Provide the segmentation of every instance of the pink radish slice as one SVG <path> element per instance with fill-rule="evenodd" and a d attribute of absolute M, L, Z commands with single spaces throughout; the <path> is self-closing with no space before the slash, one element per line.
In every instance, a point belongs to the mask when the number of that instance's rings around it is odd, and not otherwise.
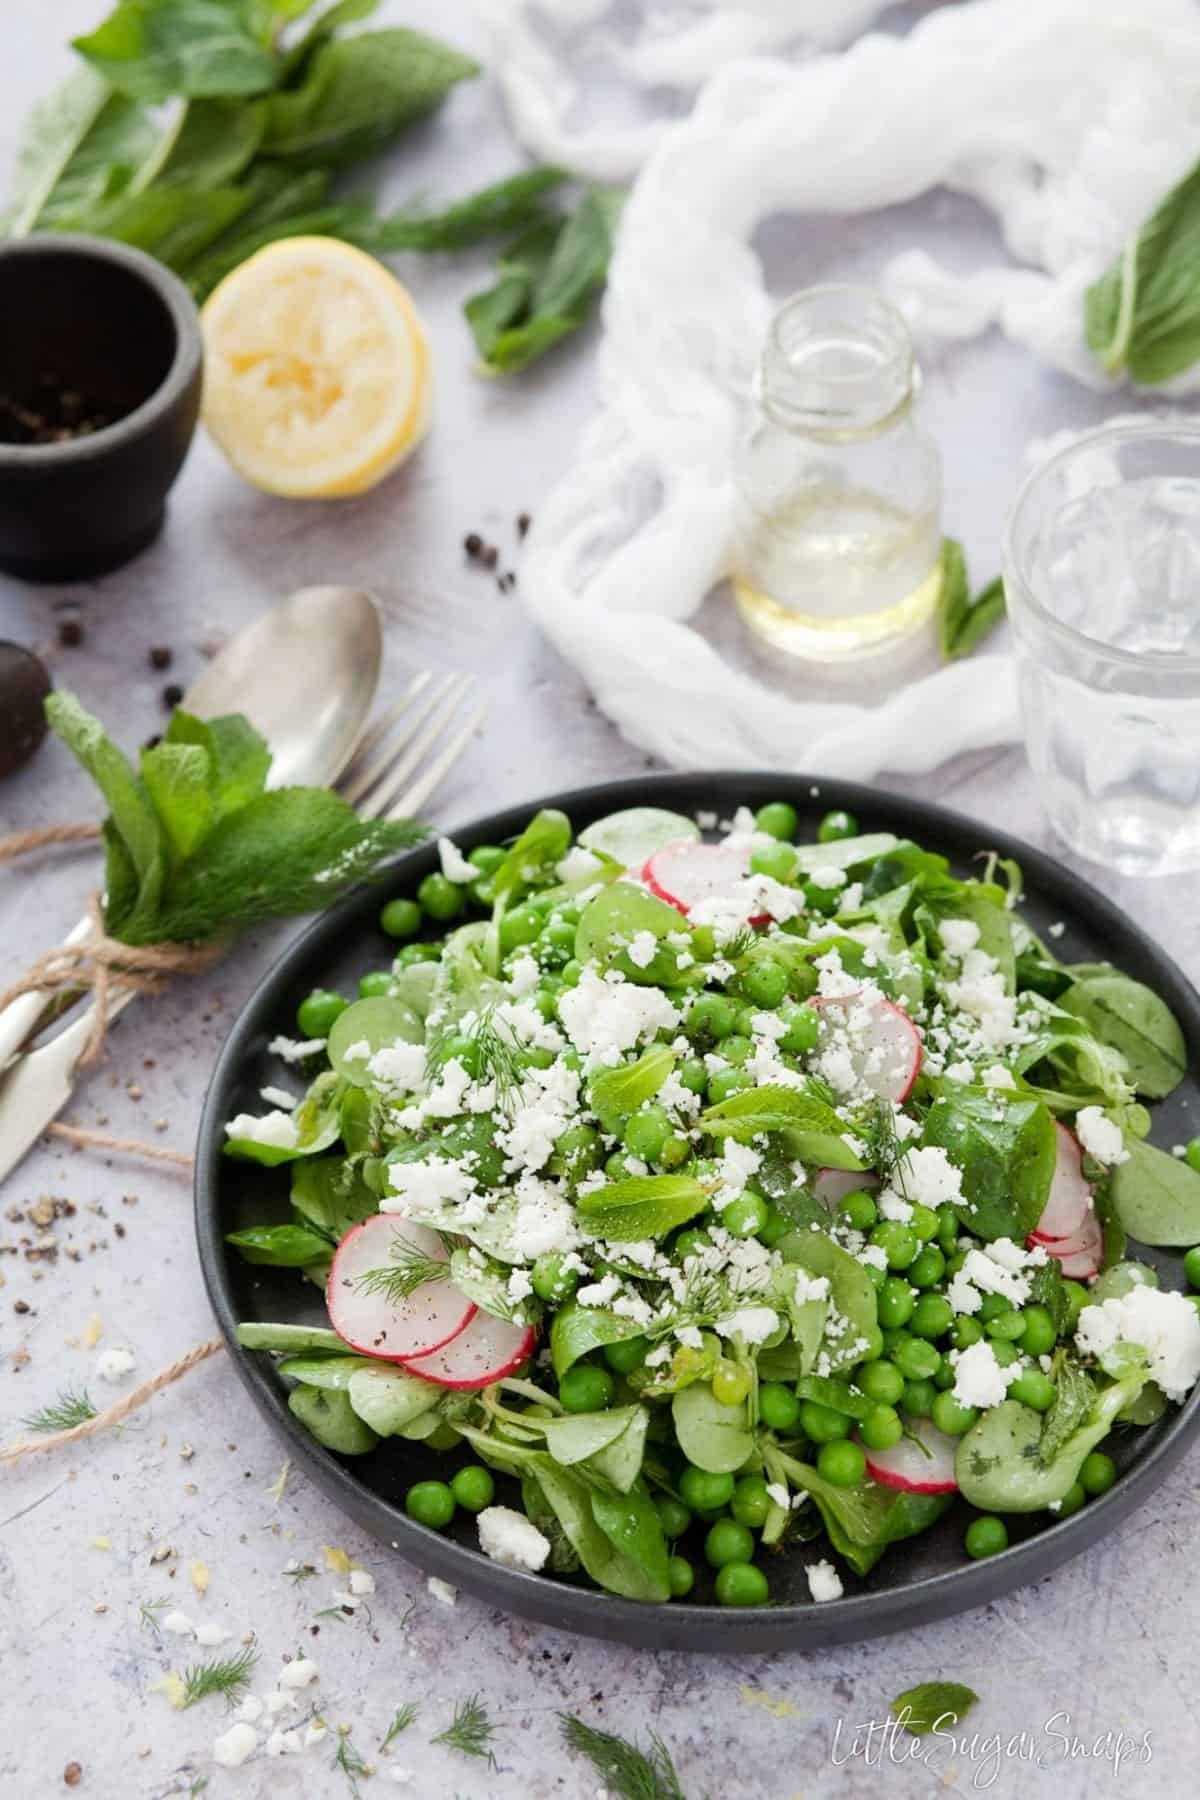
<path fill-rule="evenodd" d="M 533 1328 L 499 1319 L 478 1309 L 465 1329 L 430 1356 L 406 1359 L 405 1365 L 411 1373 L 453 1389 L 477 1389 L 508 1375 L 529 1357 L 537 1341 Z"/>
<path fill-rule="evenodd" d="M 922 1042 L 916 1027 L 903 1009 L 881 996 L 870 996 L 857 992 L 844 996 L 816 998 L 810 1003 L 820 1011 L 825 1027 L 822 1034 L 824 1048 L 844 1047 L 848 1051 L 856 1078 L 880 1097 L 898 1104 L 907 1098 L 917 1078 L 922 1062 Z"/>
<path fill-rule="evenodd" d="M 655 896 L 673 906 L 686 916 L 701 901 L 734 895 L 750 873 L 751 848 L 684 841 L 666 846 L 648 858 L 641 871 L 641 878 Z M 748 917 L 748 923 L 765 923 L 769 915 L 759 913 Z"/>
<path fill-rule="evenodd" d="M 928 1419 L 909 1420 L 908 1428 L 920 1438 L 919 1445 L 906 1436 L 885 1451 L 866 1450 L 867 1470 L 876 1481 L 891 1488 L 912 1493 L 933 1494 L 950 1492 L 958 1488 L 955 1476 L 955 1456 L 959 1440 L 939 1431 Z"/>
<path fill-rule="evenodd" d="M 1049 1254 L 1058 1260 L 1063 1274 L 1073 1279 L 1086 1279 L 1098 1273 L 1103 1261 L 1103 1230 L 1094 1212 L 1090 1212 L 1079 1230 L 1069 1238 L 1044 1241 L 1044 1246 Z"/>
<path fill-rule="evenodd" d="M 814 1177 L 812 1189 L 815 1198 L 831 1211 L 835 1211 L 843 1199 L 850 1193 L 862 1190 L 873 1191 L 880 1186 L 879 1176 L 871 1171 L 848 1171 L 826 1168 L 821 1168 Z"/>
<path fill-rule="evenodd" d="M 333 1327 L 353 1348 L 366 1355 L 392 1361 L 432 1353 L 461 1333 L 475 1316 L 477 1308 L 448 1278 L 426 1281 L 407 1296 L 393 1301 L 385 1292 L 374 1291 L 363 1281 L 369 1272 L 397 1265 L 399 1249 L 445 1264 L 449 1255 L 436 1232 L 392 1215 L 375 1214 L 353 1228 L 341 1242 L 333 1258 L 327 1281 L 326 1300 Z"/>
<path fill-rule="evenodd" d="M 1082 1175 L 1080 1146 L 1072 1133 L 1060 1123 L 1056 1123 L 1056 1163 L 1047 1202 L 1032 1234 L 1037 1241 L 1045 1243 L 1071 1238 L 1078 1233 L 1092 1210 L 1092 1188 Z"/>

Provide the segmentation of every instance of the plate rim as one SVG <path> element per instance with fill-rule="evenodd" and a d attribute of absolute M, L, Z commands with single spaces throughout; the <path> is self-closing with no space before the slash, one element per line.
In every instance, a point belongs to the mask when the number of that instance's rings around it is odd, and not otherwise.
<path fill-rule="evenodd" d="M 417 1522 L 355 1478 L 352 1467 L 319 1445 L 289 1412 L 269 1362 L 236 1343 L 236 1318 L 219 1218 L 219 1182 L 226 1097 L 263 1015 L 299 966 L 386 890 L 406 888 L 438 864 L 435 833 L 388 863 L 375 881 L 343 898 L 294 938 L 264 972 L 235 1017 L 210 1074 L 198 1128 L 193 1187 L 196 1241 L 205 1287 L 234 1368 L 256 1405 L 315 1484 L 359 1525 L 413 1562 L 422 1575 L 444 1578 L 489 1603 L 545 1625 L 646 1648 L 727 1654 L 817 1648 L 862 1640 L 932 1622 L 983 1605 L 1041 1578 L 1106 1535 L 1148 1499 L 1186 1452 L 1200 1428 L 1200 1386 L 1196 1387 L 1143 1456 L 1106 1492 L 1083 1509 L 995 1556 L 930 1574 L 894 1589 L 845 1595 L 833 1602 L 780 1604 L 742 1610 L 709 1605 L 652 1605 L 505 1567 Z M 1152 979 L 1179 1017 L 1193 1059 L 1200 1048 L 1200 994 L 1172 958 L 1116 903 L 1049 853 L 948 806 L 861 783 L 816 774 L 722 770 L 648 774 L 588 784 L 521 801 L 451 828 L 456 842 L 482 842 L 513 835 L 539 807 L 554 806 L 567 813 L 676 803 L 673 810 L 731 809 L 753 797 L 796 800 L 798 790 L 852 812 L 880 815 L 867 828 L 893 828 L 941 847 L 945 840 L 973 840 L 1017 860 L 1039 897 L 1059 902 L 1130 945 L 1138 978 Z"/>

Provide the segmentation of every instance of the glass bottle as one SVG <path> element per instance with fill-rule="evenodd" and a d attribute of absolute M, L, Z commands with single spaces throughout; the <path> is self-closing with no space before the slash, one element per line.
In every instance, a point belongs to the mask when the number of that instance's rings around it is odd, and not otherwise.
<path fill-rule="evenodd" d="M 940 584 L 942 478 L 940 451 L 914 420 L 913 405 L 919 378 L 905 321 L 892 305 L 870 288 L 827 284 L 800 291 L 785 303 L 770 326 L 757 381 L 758 420 L 744 448 L 738 474 L 739 504 L 733 585 L 740 612 L 751 631 L 766 645 L 789 656 L 830 665 L 892 651 L 926 626 L 936 605 Z"/>

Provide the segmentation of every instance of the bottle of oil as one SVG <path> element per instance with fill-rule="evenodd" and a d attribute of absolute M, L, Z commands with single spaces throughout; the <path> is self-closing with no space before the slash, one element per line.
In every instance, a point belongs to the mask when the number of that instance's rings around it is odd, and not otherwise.
<path fill-rule="evenodd" d="M 899 313 L 872 289 L 830 284 L 801 291 L 785 303 L 770 326 L 757 383 L 758 416 L 739 469 L 739 511 L 733 586 L 740 612 L 751 631 L 767 646 L 790 657 L 828 665 L 858 661 L 894 651 L 928 624 L 940 593 L 941 461 L 936 445 L 918 428 L 912 412 L 918 377 L 907 327 Z"/>

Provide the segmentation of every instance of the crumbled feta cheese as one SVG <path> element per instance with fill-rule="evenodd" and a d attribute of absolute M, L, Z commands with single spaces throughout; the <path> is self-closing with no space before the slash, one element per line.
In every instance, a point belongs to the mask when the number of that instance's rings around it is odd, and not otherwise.
<path fill-rule="evenodd" d="M 289 1112 L 293 1111 L 298 1103 L 299 1097 L 277 1086 L 267 1085 L 259 1089 L 260 1096 L 268 1105 Z"/>
<path fill-rule="evenodd" d="M 466 859 L 451 838 L 444 836 L 437 839 L 437 846 L 442 874 L 449 881 L 457 885 L 466 885 L 479 879 L 480 871 Z"/>
<path fill-rule="evenodd" d="M 357 1040 L 341 1052 L 342 1061 L 368 1061 L 371 1055 L 371 1046 L 365 1038 Z"/>
<path fill-rule="evenodd" d="M 351 1593 L 357 1597 L 361 1597 L 373 1594 L 376 1590 L 376 1583 L 374 1578 L 368 1571 L 360 1569 L 351 1569 L 349 1576 L 349 1586 Z"/>
<path fill-rule="evenodd" d="M 114 1347 L 104 1351 L 98 1356 L 95 1366 L 95 1372 L 98 1378 L 110 1384 L 118 1384 L 130 1374 L 135 1366 L 135 1357 L 128 1348 Z"/>
<path fill-rule="evenodd" d="M 244 1113 L 236 1116 L 225 1124 L 226 1137 L 232 1140 L 247 1141 L 274 1148 L 295 1149 L 299 1142 L 298 1126 L 290 1112 L 276 1110 L 260 1117 Z"/>
<path fill-rule="evenodd" d="M 1002 1049 L 1016 1040 L 1019 1034 L 1016 1022 L 1016 998 L 1006 990 L 1003 974 L 994 959 L 979 949 L 969 949 L 963 959 L 960 979 L 946 983 L 946 994 L 955 1006 L 976 1020 L 978 1040 L 983 1048 L 994 1050 Z"/>
<path fill-rule="evenodd" d="M 323 1038 L 299 1041 L 280 1035 L 268 1042 L 268 1051 L 289 1063 L 300 1062 L 324 1050 L 327 1040 Z"/>
<path fill-rule="evenodd" d="M 1100 1357 L 1119 1342 L 1135 1345 L 1145 1350 L 1151 1376 L 1171 1400 L 1180 1402 L 1200 1377 L 1200 1314 L 1189 1298 L 1177 1292 L 1138 1284 L 1123 1295 L 1084 1306 L 1079 1315 L 1074 1342 L 1084 1353 Z"/>
<path fill-rule="evenodd" d="M 1048 928 L 1048 935 L 1055 939 L 1059 939 L 1065 934 L 1066 926 L 1064 922 L 1057 921 L 1050 924 Z"/>
<path fill-rule="evenodd" d="M 264 1710 L 263 1702 L 259 1699 L 252 1695 L 247 1695 L 241 1702 L 235 1712 L 234 1716 L 237 1721 L 254 1724 L 261 1718 Z"/>
<path fill-rule="evenodd" d="M 982 1073 L 982 1084 L 989 1089 L 1013 1089 L 1016 1085 L 1015 1078 L 1011 1071 L 1002 1064 L 994 1064 L 985 1069 Z"/>
<path fill-rule="evenodd" d="M 791 1504 L 789 1490 L 784 1484 L 776 1482 L 766 1483 L 766 1492 L 773 1503 L 784 1511 L 789 1510 Z"/>
<path fill-rule="evenodd" d="M 572 1206 L 556 1187 L 529 1174 L 520 1177 L 513 1191 L 517 1205 L 509 1241 L 512 1252 L 524 1260 L 532 1261 L 544 1253 L 569 1251 L 580 1241 Z"/>
<path fill-rule="evenodd" d="M 963 1196 L 960 1172 L 950 1160 L 945 1150 L 938 1146 L 920 1146 L 907 1149 L 899 1164 L 899 1178 L 904 1192 L 909 1199 L 935 1210 L 943 1203 L 961 1203 Z"/>
<path fill-rule="evenodd" d="M 680 1023 L 680 1015 L 664 993 L 655 988 L 641 986 L 621 980 L 615 970 L 603 977 L 586 968 L 577 986 L 563 991 L 558 1003 L 560 1016 L 574 1046 L 588 1058 L 589 1068 L 617 1062 L 624 1053 L 661 1029 L 672 1030 Z"/>
<path fill-rule="evenodd" d="M 317 1677 L 319 1672 L 317 1663 L 310 1658 L 296 1658 L 284 1665 L 279 1674 L 278 1681 L 281 1688 L 290 1689 L 298 1689 L 310 1685 Z"/>
<path fill-rule="evenodd" d="M 204 1622 L 195 1627 L 195 1641 L 203 1647 L 215 1647 L 227 1641 L 232 1634 L 223 1627 L 215 1623 Z"/>
<path fill-rule="evenodd" d="M 958 1352 L 950 1352 L 955 1374 L 953 1396 L 961 1405 L 985 1409 L 998 1405 L 1004 1398 L 1008 1387 L 1020 1374 L 1019 1361 L 1003 1368 L 997 1360 L 991 1342 L 985 1338 Z"/>
<path fill-rule="evenodd" d="M 541 1570 L 550 1553 L 551 1545 L 547 1537 L 519 1512 L 503 1506 L 490 1506 L 479 1513 L 477 1518 L 480 1547 L 489 1558 L 505 1567 L 534 1571 Z"/>
<path fill-rule="evenodd" d="M 178 1608 L 168 1613 L 162 1620 L 161 1629 L 169 1634 L 190 1637 L 194 1635 L 194 1626 L 189 1616 Z"/>
<path fill-rule="evenodd" d="M 779 1321 L 778 1316 L 771 1308 L 763 1306 L 742 1307 L 734 1313 L 715 1322 L 714 1330 L 723 1337 L 741 1337 L 746 1344 L 761 1344 L 778 1329 Z"/>
<path fill-rule="evenodd" d="M 687 1348 L 698 1350 L 702 1347 L 703 1341 L 702 1336 L 698 1328 L 690 1326 L 683 1326 L 678 1328 L 675 1335 L 680 1343 Z"/>
<path fill-rule="evenodd" d="M 236 1723 L 215 1739 L 213 1746 L 213 1759 L 218 1765 L 226 1767 L 238 1767 L 245 1763 L 257 1747 L 258 1740 L 256 1731 L 247 1723 Z"/>
<path fill-rule="evenodd" d="M 712 1207 L 719 1212 L 743 1194 L 750 1179 L 762 1164 L 762 1155 L 750 1145 L 739 1144 L 730 1138 L 724 1141 L 721 1164 L 721 1187 L 712 1195 Z"/>
<path fill-rule="evenodd" d="M 843 869 L 831 866 L 823 866 L 813 870 L 805 876 L 808 882 L 819 889 L 827 891 L 844 887 L 847 881 L 847 875 Z"/>
<path fill-rule="evenodd" d="M 574 845 L 556 866 L 555 873 L 561 882 L 572 884 L 589 880 L 600 872 L 602 865 L 599 858 L 590 850 L 580 845 Z"/>
<path fill-rule="evenodd" d="M 844 1594 L 843 1584 L 832 1562 L 826 1559 L 807 1565 L 805 1571 L 811 1596 L 814 1602 L 823 1602 L 835 1600 Z"/>
<path fill-rule="evenodd" d="M 295 1730 L 283 1730 L 277 1729 L 268 1735 L 265 1745 L 265 1753 L 271 1757 L 278 1757 L 287 1754 L 299 1754 L 303 1747 L 299 1732 Z"/>
<path fill-rule="evenodd" d="M 379 1204 L 379 1211 L 409 1215 L 459 1206 L 475 1194 L 477 1189 L 475 1177 L 458 1163 L 441 1159 L 420 1163 L 397 1163 L 391 1166 L 390 1175 L 393 1195 L 383 1197 Z"/>
<path fill-rule="evenodd" d="M 878 1210 L 881 1218 L 906 1224 L 913 1216 L 913 1206 L 890 1188 L 885 1188 L 879 1195 Z"/>
<path fill-rule="evenodd" d="M 635 967 L 645 969 L 652 963 L 657 953 L 658 943 L 654 934 L 647 930 L 640 930 L 633 935 L 628 947 L 628 957 Z"/>
<path fill-rule="evenodd" d="M 381 1086 L 409 1092 L 418 1090 L 426 1077 L 426 1052 L 423 1044 L 399 1042 L 379 1049 L 369 1056 L 368 1067 L 370 1074 Z"/>
<path fill-rule="evenodd" d="M 1129 1160 L 1129 1152 L 1124 1148 L 1123 1134 L 1120 1126 L 1106 1116 L 1100 1106 L 1087 1106 L 1078 1111 L 1075 1121 L 1075 1132 L 1084 1150 L 1098 1162 L 1107 1167 L 1114 1167 Z"/>
<path fill-rule="evenodd" d="M 578 1304 L 588 1307 L 604 1307 L 609 1305 L 621 1290 L 622 1283 L 620 1275 L 611 1271 L 598 1281 L 581 1287 L 576 1292 L 575 1298 Z"/>
<path fill-rule="evenodd" d="M 514 956 L 507 968 L 506 977 L 510 990 L 519 998 L 525 996 L 537 987 L 540 979 L 540 970 L 534 957 L 526 950 L 522 950 L 518 955 Z"/>
<path fill-rule="evenodd" d="M 313 1721 L 308 1724 L 305 1731 L 303 1743 L 306 1750 L 323 1742 L 327 1736 L 329 1728 L 324 1724 Z"/>
<path fill-rule="evenodd" d="M 959 1061 L 948 1065 L 944 1069 L 945 1078 L 963 1085 L 970 1085 L 974 1080 L 975 1073 L 973 1067 L 969 1062 Z"/>
<path fill-rule="evenodd" d="M 939 933 L 943 946 L 950 955 L 961 959 L 978 945 L 981 935 L 979 926 L 974 921 L 958 919 L 946 919 L 939 925 Z"/>

